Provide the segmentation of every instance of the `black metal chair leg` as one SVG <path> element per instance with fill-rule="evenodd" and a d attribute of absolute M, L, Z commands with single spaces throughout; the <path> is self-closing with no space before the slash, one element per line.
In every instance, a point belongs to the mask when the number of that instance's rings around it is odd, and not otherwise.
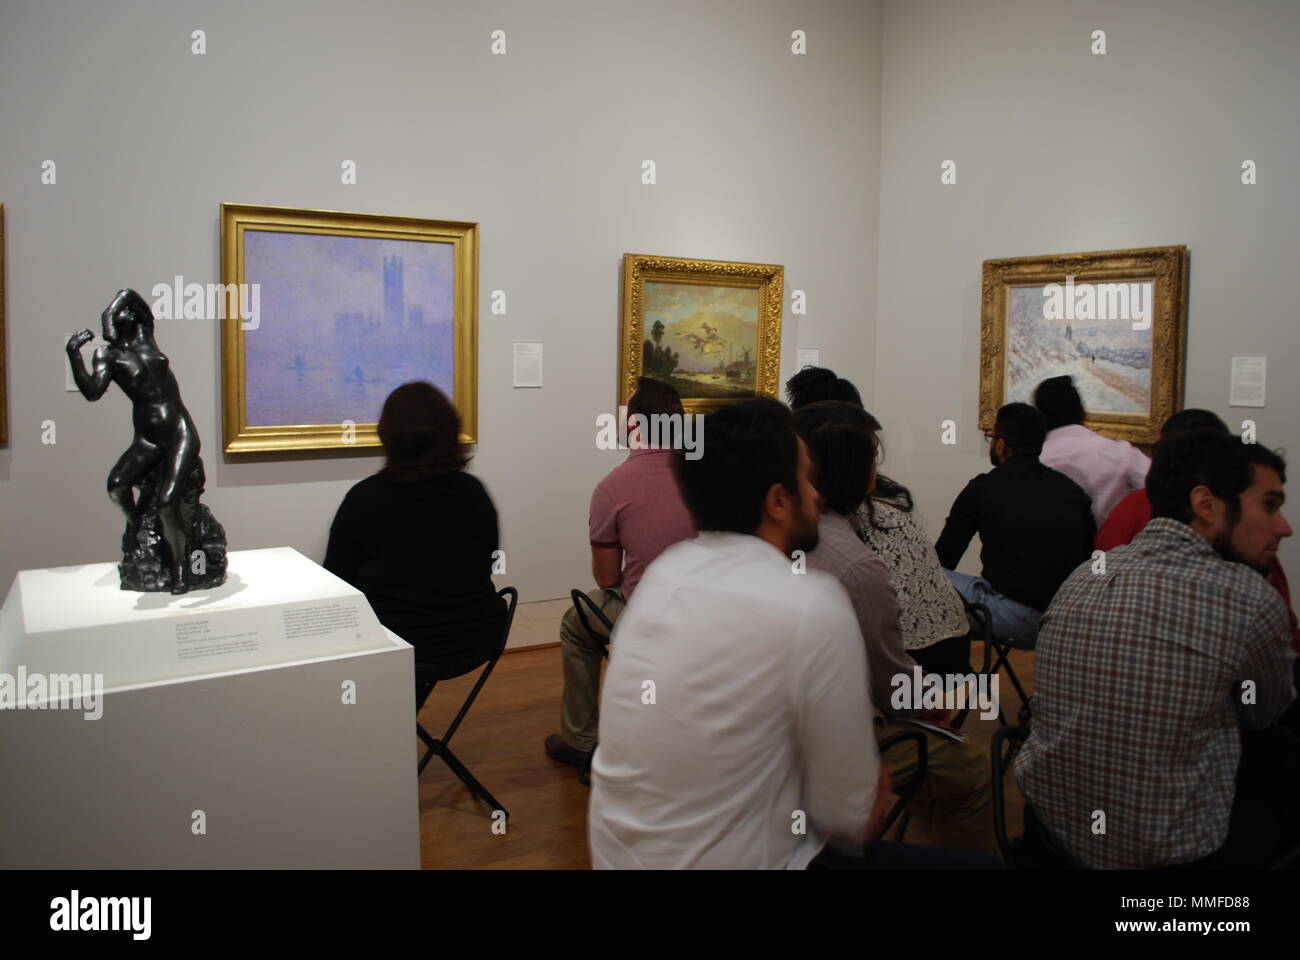
<path fill-rule="evenodd" d="M 1004 862 L 1011 868 L 1017 866 L 1018 846 L 1008 836 L 1006 823 L 1005 800 L 1005 776 L 1016 754 L 1027 738 L 1026 732 L 1021 727 L 1005 726 L 995 732 L 990 746 L 992 803 L 995 837 Z"/>
<path fill-rule="evenodd" d="M 485 684 L 505 649 L 518 600 L 517 590 L 508 586 L 497 593 L 506 603 L 504 627 L 499 644 L 464 701 L 442 739 L 433 738 L 417 720 L 417 736 L 428 748 L 418 764 L 417 776 L 423 772 L 434 755 L 439 756 L 475 797 L 487 803 L 494 813 L 499 810 L 508 818 L 509 814 L 451 751 L 447 743 L 457 730 Z M 436 680 L 421 681 L 417 691 L 416 718 L 435 686 Z M 417 679 L 421 676 L 417 664 Z"/>
<path fill-rule="evenodd" d="M 901 820 L 900 827 L 895 839 L 901 838 L 910 819 L 910 812 L 907 808 L 913 798 L 919 791 L 925 780 L 928 770 L 928 746 L 924 734 L 921 730 L 913 729 L 894 734 L 879 743 L 878 748 L 882 759 L 891 748 L 909 740 L 915 743 L 917 752 L 916 770 L 902 785 L 895 785 L 893 791 L 898 798 L 887 814 L 876 837 L 877 840 L 885 837 L 895 822 Z"/>
<path fill-rule="evenodd" d="M 901 842 L 910 823 L 911 814 L 910 810 L 905 810 L 902 816 L 899 820 L 899 825 L 894 837 L 894 842 Z"/>
<path fill-rule="evenodd" d="M 997 668 L 991 667 L 993 650 L 991 628 L 991 614 L 983 604 L 970 604 L 963 601 L 972 629 L 971 633 L 977 633 L 984 647 L 983 665 L 978 674 L 991 677 Z M 962 708 L 951 723 L 952 729 L 961 730 L 971 710 L 968 692 L 967 697 Z M 999 703 L 999 722 L 1004 723 Z"/>
<path fill-rule="evenodd" d="M 609 658 L 609 647 L 614 625 L 586 594 L 575 588 L 570 591 L 571 599 L 582 627 L 588 636 L 600 644 L 603 659 Z M 590 786 L 591 768 L 596 744 L 592 748 L 578 773 L 578 781 L 585 786 Z M 605 629 L 604 637 L 594 630 L 587 616 L 588 610 Z"/>
<path fill-rule="evenodd" d="M 994 673 L 1005 666 L 1005 672 L 1025 707 L 1029 704 L 1031 696 L 1025 689 L 1009 660 L 1010 654 L 1014 648 L 1009 645 L 995 644 L 998 652 L 998 657 L 993 669 Z M 1003 726 L 1006 720 L 1002 720 Z"/>
<path fill-rule="evenodd" d="M 417 777 L 422 774 L 425 768 L 436 752 L 437 748 L 437 741 L 428 734 L 421 725 L 417 723 L 417 735 L 429 748 L 425 753 L 419 763 L 417 771 Z"/>
<path fill-rule="evenodd" d="M 437 751 L 446 764 L 469 789 L 476 797 L 488 804 L 490 810 L 494 812 L 499 810 L 504 813 L 508 822 L 509 813 L 495 798 L 473 775 L 445 744 L 439 743 Z"/>
<path fill-rule="evenodd" d="M 1031 699 L 1031 695 L 1027 693 L 1014 670 L 1008 662 L 1007 669 L 1008 676 L 1011 680 L 1013 685 L 1021 699 L 1022 704 L 1028 706 Z"/>

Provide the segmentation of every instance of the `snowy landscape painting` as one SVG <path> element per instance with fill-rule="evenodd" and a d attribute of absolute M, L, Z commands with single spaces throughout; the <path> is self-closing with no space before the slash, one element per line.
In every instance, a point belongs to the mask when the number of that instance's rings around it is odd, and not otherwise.
<path fill-rule="evenodd" d="M 1154 444 L 1166 419 L 1182 407 L 1185 369 L 1188 249 L 1181 245 L 984 260 L 982 268 L 980 321 L 979 426 L 990 431 L 1000 408 L 1010 402 L 1031 402 L 1036 387 L 1047 378 L 1070 376 L 1081 396 L 1085 413 L 1084 425 L 1102 435 L 1140 445 Z"/>
<path fill-rule="evenodd" d="M 1088 413 L 1148 415 L 1151 407 L 1152 330 L 1149 322 L 1144 329 L 1135 330 L 1132 320 L 1106 319 L 1056 319 L 1047 317 L 1050 294 L 1045 285 L 1015 286 L 1008 289 L 1006 316 L 1004 402 L 1032 402 L 1033 389 L 1045 379 L 1063 375 L 1072 376 Z M 1145 303 L 1150 303 L 1154 285 L 1150 280 L 1136 284 Z"/>

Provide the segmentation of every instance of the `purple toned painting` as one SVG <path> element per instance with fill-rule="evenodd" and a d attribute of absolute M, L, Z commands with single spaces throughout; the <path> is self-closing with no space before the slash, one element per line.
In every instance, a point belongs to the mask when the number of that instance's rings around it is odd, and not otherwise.
<path fill-rule="evenodd" d="M 454 248 L 447 243 L 249 229 L 244 236 L 245 283 L 260 285 L 259 324 L 244 335 L 247 424 L 251 427 L 297 424 L 375 423 L 388 393 L 411 380 L 428 380 L 452 398 L 454 389 Z"/>

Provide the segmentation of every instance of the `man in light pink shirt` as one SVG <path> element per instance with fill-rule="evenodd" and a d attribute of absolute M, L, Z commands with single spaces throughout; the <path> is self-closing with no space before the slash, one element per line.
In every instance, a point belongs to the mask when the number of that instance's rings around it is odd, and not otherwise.
<path fill-rule="evenodd" d="M 592 495 L 589 513 L 589 540 L 597 589 L 586 594 L 611 623 L 616 622 L 649 564 L 672 544 L 697 536 L 695 526 L 680 492 L 673 467 L 674 450 L 649 445 L 648 440 L 633 432 L 629 438 L 630 454 L 598 484 Z M 610 639 L 596 618 L 588 616 L 594 636 L 585 629 L 572 606 L 562 620 L 560 632 L 564 678 L 560 732 L 546 737 L 545 752 L 554 760 L 582 768 L 594 747 L 598 720 L 598 695 L 604 647 Z M 685 416 L 679 395 L 671 385 L 643 376 L 626 407 L 630 423 L 639 413 L 650 423 L 655 416 Z"/>
<path fill-rule="evenodd" d="M 1090 498 L 1096 526 L 1100 527 L 1114 506 L 1132 491 L 1144 488 L 1150 462 L 1147 456 L 1127 442 L 1108 439 L 1083 426 L 1084 412 L 1082 401 L 1069 375 L 1045 379 L 1035 390 L 1034 405 L 1045 417 L 1049 431 L 1039 458 L 1041 463 L 1066 475 L 1076 482 Z"/>

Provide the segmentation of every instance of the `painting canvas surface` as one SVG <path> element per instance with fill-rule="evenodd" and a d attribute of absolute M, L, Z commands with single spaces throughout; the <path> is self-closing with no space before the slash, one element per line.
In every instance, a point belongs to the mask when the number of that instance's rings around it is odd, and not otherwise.
<path fill-rule="evenodd" d="M 1044 379 L 1064 375 L 1072 376 L 1087 413 L 1150 414 L 1151 404 L 1152 331 L 1149 324 L 1145 330 L 1134 330 L 1132 320 L 1106 319 L 1048 319 L 1044 285 L 1010 287 L 1007 300 L 1004 402 L 1031 402 L 1034 389 Z M 1138 281 L 1134 293 L 1150 306 L 1155 291 L 1152 281 Z"/>
<path fill-rule="evenodd" d="M 758 288 L 647 280 L 645 286 L 643 375 L 671 383 L 683 399 L 752 397 L 755 393 L 755 365 L 757 356 L 760 302 Z"/>
<path fill-rule="evenodd" d="M 260 284 L 260 324 L 245 333 L 246 400 L 248 425 L 376 423 L 386 396 L 401 383 L 425 379 L 453 398 L 454 332 L 454 247 L 447 243 L 250 230 L 245 233 L 245 281 Z"/>

